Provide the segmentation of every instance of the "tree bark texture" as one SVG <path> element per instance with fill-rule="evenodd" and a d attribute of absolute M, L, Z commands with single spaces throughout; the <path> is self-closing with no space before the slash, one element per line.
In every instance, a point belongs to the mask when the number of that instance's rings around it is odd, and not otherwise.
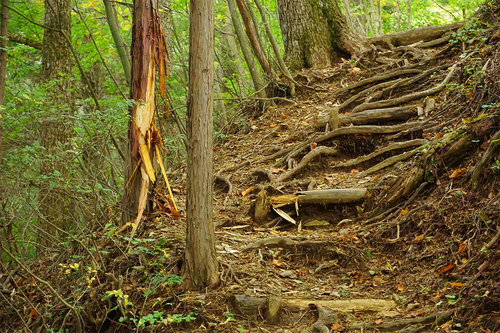
<path fill-rule="evenodd" d="M 255 64 L 254 55 L 249 41 L 246 36 L 241 22 L 239 19 L 235 0 L 226 0 L 227 2 L 230 14 L 234 27 L 236 35 L 240 44 L 240 46 L 254 84 L 255 92 L 256 90 L 258 98 L 266 98 L 267 96 L 264 85 L 263 80 L 260 73 Z"/>
<path fill-rule="evenodd" d="M 125 179 L 126 183 L 123 201 L 123 207 L 122 224 L 135 220 L 135 228 L 137 228 L 143 214 L 148 212 L 150 207 L 147 199 L 151 183 L 155 182 L 156 178 L 152 163 L 152 158 L 156 151 L 155 146 L 160 144 L 161 139 L 154 124 L 155 100 L 155 77 L 158 76 L 160 95 L 166 100 L 165 78 L 167 67 L 166 47 L 161 30 L 158 14 L 157 1 L 151 0 L 134 0 L 132 39 L 132 54 L 131 97 L 135 102 L 130 111 L 130 118 L 128 136 L 128 152 L 125 171 Z"/>
<path fill-rule="evenodd" d="M 186 221 L 187 229 L 185 259 L 183 269 L 184 282 L 187 289 L 196 289 L 208 286 L 214 286 L 219 283 L 218 264 L 216 256 L 212 201 L 213 183 L 213 165 L 212 128 L 214 61 L 214 4 L 212 0 L 190 0 L 189 84 L 188 95 L 187 134 L 188 138 L 187 171 Z"/>
<path fill-rule="evenodd" d="M 39 216 L 41 228 L 50 235 L 56 235 L 56 227 L 68 230 L 72 222 L 69 212 L 70 208 L 70 196 L 64 185 L 63 179 L 67 179 L 68 171 L 65 166 L 71 144 L 72 128 L 70 118 L 73 112 L 72 95 L 70 89 L 73 85 L 71 79 L 73 59 L 71 51 L 71 5 L 69 0 L 45 0 L 44 33 L 42 52 L 42 71 L 45 82 L 49 85 L 46 106 L 47 114 L 41 123 L 40 140 L 45 157 L 42 161 L 40 171 L 43 177 L 40 184 L 39 198 Z M 39 243 L 49 245 L 50 243 L 41 232 Z"/>
<path fill-rule="evenodd" d="M 237 5 L 240 12 L 247 35 L 253 48 L 255 54 L 263 70 L 269 79 L 273 79 L 275 75 L 267 58 L 265 54 L 261 43 L 255 26 L 254 25 L 250 11 L 251 9 L 247 7 L 245 2 L 242 0 L 236 0 Z"/>
<path fill-rule="evenodd" d="M 279 18 L 285 49 L 285 61 L 291 70 L 297 70 L 303 68 L 328 67 L 339 61 L 341 56 L 348 57 L 358 51 L 359 47 L 356 38 L 350 29 L 336 1 L 332 0 L 319 1 L 315 0 L 278 0 Z"/>
<path fill-rule="evenodd" d="M 6 76 L 7 48 L 8 35 L 8 27 L 9 11 L 8 13 L 9 0 L 2 0 L 0 11 L 0 166 L 2 161 L 2 153 L 3 149 L 2 142 L 2 129 L 1 125 L 3 109 L 4 103 L 5 90 Z M 0 195 L 0 203 L 2 202 L 1 193 Z"/>
<path fill-rule="evenodd" d="M 117 52 L 119 56 L 120 60 L 127 83 L 130 84 L 131 80 L 131 68 L 129 54 L 129 49 L 123 38 L 121 34 L 116 12 L 114 5 L 111 0 L 103 0 L 107 20 Z"/>

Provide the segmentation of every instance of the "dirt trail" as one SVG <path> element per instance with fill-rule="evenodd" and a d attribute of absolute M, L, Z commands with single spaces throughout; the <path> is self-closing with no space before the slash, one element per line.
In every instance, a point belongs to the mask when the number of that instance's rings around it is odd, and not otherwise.
<path fill-rule="evenodd" d="M 460 138 L 452 138 L 464 124 L 479 116 L 478 124 L 490 135 L 498 127 L 497 115 L 462 109 L 463 95 L 445 87 L 458 77 L 464 62 L 447 46 L 431 49 L 407 48 L 391 51 L 393 62 L 373 69 L 355 67 L 347 62 L 333 69 L 304 71 L 295 78 L 313 89 L 301 89 L 294 103 L 281 101 L 262 116 L 250 121 L 245 132 L 236 134 L 216 148 L 217 192 L 216 196 L 218 248 L 224 270 L 224 297 L 234 300 L 230 308 L 249 331 L 306 332 L 331 331 L 417 331 L 462 329 L 467 324 L 453 319 L 469 287 L 467 274 L 473 271 L 467 261 L 473 257 L 462 248 L 472 242 L 470 226 L 460 226 L 453 219 L 476 219 L 480 213 L 490 221 L 498 219 L 499 202 L 497 190 L 487 185 L 482 199 L 468 197 L 465 173 L 472 171 L 475 163 L 460 145 Z M 261 190 L 271 196 L 294 193 L 298 191 L 355 188 L 368 188 L 368 195 L 361 201 L 346 204 L 310 205 L 290 205 L 281 208 L 298 224 L 293 224 L 270 210 L 266 220 L 258 223 L 252 220 L 255 199 Z M 329 300 L 378 300 L 395 302 L 389 309 L 381 306 L 380 311 L 347 308 L 323 307 Z M 435 168 L 446 168 L 427 175 L 415 175 L 419 165 L 425 165 L 425 155 L 435 153 L 443 159 Z M 308 311 L 286 303 L 298 298 L 312 305 Z M 419 180 L 405 191 L 396 188 L 413 178 Z M 332 154 L 314 154 L 322 147 L 331 147 Z M 454 149 L 458 152 L 452 162 L 446 156 Z M 480 118 L 493 117 L 493 123 L 481 123 Z M 488 238 L 496 234 L 490 224 Z M 312 326 L 318 312 L 321 319 Z M 419 59 L 411 59 L 418 50 Z M 477 139 L 487 142 L 479 133 Z M 295 173 L 288 175 L 295 168 L 301 168 Z M 279 326 L 268 326 L 270 321 Z"/>

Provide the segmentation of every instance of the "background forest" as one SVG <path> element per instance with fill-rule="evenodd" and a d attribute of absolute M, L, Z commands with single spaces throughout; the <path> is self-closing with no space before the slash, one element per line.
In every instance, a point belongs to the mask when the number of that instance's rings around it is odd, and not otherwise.
<path fill-rule="evenodd" d="M 131 37 L 131 3 L 111 1 L 71 1 L 71 53 L 74 58 L 69 72 L 52 80 L 43 79 L 42 63 L 44 2 L 40 0 L 27 1 L 14 1 L 5 5 L 9 10 L 5 97 L 1 121 L 2 144 L 1 149 L 0 198 L 2 234 L 13 251 L 22 257 L 34 257 L 38 237 L 44 237 L 40 225 L 40 185 L 47 182 L 50 188 L 64 188 L 65 192 L 60 198 L 64 203 L 69 222 L 67 231 L 79 233 L 98 224 L 116 219 L 124 182 L 123 163 L 128 122 L 129 90 L 125 72 L 124 59 L 120 57 L 113 35 L 113 28 L 128 57 Z M 219 141 L 238 128 L 247 126 L 246 117 L 238 106 L 249 102 L 254 94 L 247 65 L 242 57 L 225 1 L 215 1 L 216 75 L 214 116 L 215 120 L 214 135 Z M 185 155 L 184 140 L 188 70 L 188 49 L 189 1 L 164 1 L 159 2 L 170 55 L 170 75 L 167 81 L 170 107 L 173 117 L 169 118 L 164 114 L 158 114 L 165 147 L 165 164 L 170 171 L 178 169 Z M 473 13 L 480 1 L 442 0 L 406 1 L 345 1 L 341 3 L 357 33 L 372 36 L 423 26 L 449 23 L 462 20 Z M 56 124 L 64 123 L 68 131 L 67 146 L 44 147 L 43 128 L 49 122 Z M 262 0 L 273 35 L 281 51 L 283 46 L 275 1 Z M 71 98 L 66 106 L 55 105 L 48 92 L 58 79 L 68 81 Z M 265 36 L 264 26 L 256 5 L 251 3 L 260 36 Z M 278 67 L 267 38 L 262 38 L 266 53 L 273 63 L 273 67 Z M 53 169 L 43 172 L 43 165 L 64 165 L 65 172 Z"/>
<path fill-rule="evenodd" d="M 493 0 L 175 0 L 0 0 L 0 330 L 52 332 L 206 331 L 221 332 L 268 332 L 280 325 L 278 332 L 436 330 L 447 332 L 461 331 L 466 323 L 489 333 L 498 328 L 498 259 L 500 147 L 499 114 L 499 1 Z M 214 58 L 211 51 L 210 9 L 214 5 Z M 210 63 L 200 76 L 203 61 Z"/>

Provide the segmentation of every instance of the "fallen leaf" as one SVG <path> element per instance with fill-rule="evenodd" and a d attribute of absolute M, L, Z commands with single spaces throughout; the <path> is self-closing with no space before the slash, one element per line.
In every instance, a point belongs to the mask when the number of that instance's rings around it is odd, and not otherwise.
<path fill-rule="evenodd" d="M 462 287 L 462 283 L 460 282 L 451 282 L 450 285 L 452 288 L 458 288 Z"/>
<path fill-rule="evenodd" d="M 414 242 L 420 242 L 422 239 L 423 241 L 424 235 L 425 234 L 422 234 L 418 236 L 414 239 Z"/>
<path fill-rule="evenodd" d="M 467 169 L 463 168 L 458 168 L 453 170 L 449 177 L 451 179 L 458 178 L 462 176 L 466 173 Z"/>
<path fill-rule="evenodd" d="M 273 128 L 277 126 L 275 123 L 272 123 L 268 126 L 271 128 Z"/>
<path fill-rule="evenodd" d="M 336 331 L 341 329 L 343 327 L 339 324 L 336 323 L 332 325 L 331 328 L 332 331 Z"/>
<path fill-rule="evenodd" d="M 37 310 L 35 309 L 31 309 L 30 311 L 30 315 L 31 319 L 35 319 L 37 318 L 39 314 Z"/>
<path fill-rule="evenodd" d="M 439 274 L 442 274 L 451 270 L 457 266 L 455 265 L 457 264 L 454 263 L 450 264 L 441 268 L 439 271 Z"/>
<path fill-rule="evenodd" d="M 317 146 L 317 143 L 316 142 L 312 142 L 311 144 L 310 142 L 310 150 L 314 150 Z"/>
<path fill-rule="evenodd" d="M 281 115 L 281 117 L 285 119 L 289 117 L 288 116 L 282 112 Z"/>
<path fill-rule="evenodd" d="M 401 292 L 404 291 L 405 287 L 404 286 L 400 284 L 400 285 L 397 286 L 397 290 Z"/>
<path fill-rule="evenodd" d="M 462 242 L 464 243 L 461 243 L 458 249 L 457 253 L 460 254 L 464 253 L 465 250 L 467 246 L 467 242 Z"/>
<path fill-rule="evenodd" d="M 406 209 L 402 209 L 400 212 L 401 215 L 404 216 L 408 213 L 408 208 L 404 208 Z"/>
<path fill-rule="evenodd" d="M 380 318 L 375 320 L 375 324 L 378 325 L 382 324 L 384 322 L 383 319 Z"/>
<path fill-rule="evenodd" d="M 355 175 L 359 173 L 360 172 L 359 169 L 353 169 L 349 172 L 353 175 Z"/>

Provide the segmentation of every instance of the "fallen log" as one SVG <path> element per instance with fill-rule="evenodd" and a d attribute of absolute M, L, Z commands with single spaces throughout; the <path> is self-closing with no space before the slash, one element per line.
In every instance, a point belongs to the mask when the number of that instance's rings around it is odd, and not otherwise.
<path fill-rule="evenodd" d="M 407 120 L 417 115 L 417 108 L 414 106 L 406 106 L 402 107 L 398 107 L 377 109 L 368 110 L 354 114 L 340 115 L 339 118 L 339 126 L 352 124 L 356 125 L 373 124 L 385 122 Z M 321 128 L 330 122 L 331 118 L 330 114 L 320 114 L 314 126 Z"/>
<path fill-rule="evenodd" d="M 351 188 L 349 189 L 331 189 L 323 190 L 301 191 L 294 194 L 288 194 L 270 197 L 270 202 L 272 206 L 276 208 L 297 203 L 304 204 L 337 204 L 355 202 L 362 200 L 367 195 L 367 188 Z"/>
<path fill-rule="evenodd" d="M 465 24 L 460 22 L 445 25 L 433 26 L 428 26 L 414 29 L 403 32 L 392 33 L 366 39 L 370 43 L 376 45 L 403 46 L 410 45 L 416 43 L 420 41 L 426 42 L 434 40 L 442 37 L 442 35 L 452 30 L 456 30 L 462 27 Z"/>
<path fill-rule="evenodd" d="M 396 303 L 392 300 L 376 299 L 362 299 L 340 300 L 323 300 L 295 298 L 273 296 L 272 314 L 268 315 L 269 309 L 269 302 L 270 298 L 265 296 L 232 295 L 232 301 L 233 305 L 238 312 L 247 316 L 257 316 L 264 313 L 266 317 L 275 318 L 277 313 L 281 310 L 298 311 L 303 311 L 308 309 L 313 305 L 327 309 L 331 311 L 349 312 L 354 311 L 358 312 L 365 311 L 385 311 L 396 307 Z"/>

